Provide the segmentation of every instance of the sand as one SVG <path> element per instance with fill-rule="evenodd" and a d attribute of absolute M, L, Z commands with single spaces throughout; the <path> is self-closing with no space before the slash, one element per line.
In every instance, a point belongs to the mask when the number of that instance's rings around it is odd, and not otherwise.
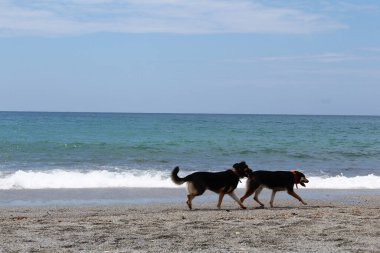
<path fill-rule="evenodd" d="M 221 210 L 216 209 L 217 196 L 213 195 L 209 198 L 194 200 L 194 210 L 190 211 L 182 201 L 177 203 L 129 204 L 89 206 L 74 205 L 70 206 L 61 206 L 5 207 L 0 208 L 0 252 L 380 252 L 380 196 L 376 194 L 357 195 L 354 201 L 344 201 L 347 196 L 331 200 L 317 199 L 307 200 L 308 206 L 303 206 L 298 201 L 285 197 L 276 199 L 274 208 L 258 209 L 250 198 L 246 203 L 248 210 L 242 210 L 233 202 L 226 197 Z M 263 201 L 267 201 L 263 196 Z"/>

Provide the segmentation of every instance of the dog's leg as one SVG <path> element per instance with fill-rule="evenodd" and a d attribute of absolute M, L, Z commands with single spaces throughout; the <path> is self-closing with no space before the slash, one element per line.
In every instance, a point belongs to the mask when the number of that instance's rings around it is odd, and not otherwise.
<path fill-rule="evenodd" d="M 188 196 L 187 194 L 188 200 L 186 202 L 190 210 L 192 209 L 192 200 L 195 196 L 190 194 Z"/>
<path fill-rule="evenodd" d="M 190 210 L 192 209 L 192 200 L 193 200 L 195 196 L 199 196 L 203 194 L 206 189 L 205 187 L 200 185 L 194 184 L 194 182 L 187 182 L 188 194 L 187 196 L 188 198 L 186 202 Z"/>
<path fill-rule="evenodd" d="M 229 193 L 229 197 L 230 196 L 239 204 L 242 209 L 246 209 L 246 208 L 241 202 L 234 192 L 230 192 L 232 193 Z"/>
<path fill-rule="evenodd" d="M 247 183 L 247 189 L 245 194 L 240 199 L 241 203 L 243 203 L 245 199 L 252 195 L 260 185 L 254 184 L 251 185 L 251 184 L 248 185 Z"/>
<path fill-rule="evenodd" d="M 303 199 L 292 190 L 288 190 L 288 192 L 287 190 L 288 194 L 299 200 L 302 204 L 307 205 L 307 203 L 303 201 Z"/>
<path fill-rule="evenodd" d="M 276 190 L 272 190 L 271 198 L 270 203 L 271 208 L 273 208 L 273 204 L 275 195 L 277 191 Z"/>
<path fill-rule="evenodd" d="M 221 191 L 219 194 L 218 204 L 217 205 L 218 209 L 222 208 L 221 207 L 222 201 L 225 194 L 225 193 Z"/>
<path fill-rule="evenodd" d="M 259 203 L 261 207 L 264 207 L 264 204 L 260 201 L 259 201 L 258 197 L 261 192 L 263 188 L 264 187 L 259 187 L 256 191 L 254 196 L 254 200 L 258 203 Z"/>
<path fill-rule="evenodd" d="M 247 198 L 252 194 L 253 194 L 254 191 L 252 189 L 248 189 L 244 195 L 244 197 L 243 195 L 240 199 L 240 202 L 243 203 L 246 198 Z"/>

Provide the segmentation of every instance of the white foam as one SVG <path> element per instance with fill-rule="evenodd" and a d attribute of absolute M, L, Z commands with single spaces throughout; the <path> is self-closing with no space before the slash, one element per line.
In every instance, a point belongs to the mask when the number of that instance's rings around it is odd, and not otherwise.
<path fill-rule="evenodd" d="M 0 189 L 50 189 L 79 188 L 106 188 L 129 187 L 175 187 L 168 176 L 162 173 L 149 171 L 142 174 L 135 172 L 113 172 L 105 170 L 99 170 L 86 172 L 58 170 L 46 171 L 41 171 L 37 172 L 33 171 L 25 171 L 19 170 L 12 174 L 5 176 L 0 176 Z"/>
<path fill-rule="evenodd" d="M 333 177 L 310 177 L 308 178 L 310 182 L 307 185 L 308 188 L 329 189 L 380 189 L 380 177 L 373 174 L 370 174 L 366 176 L 360 176 L 348 177 L 340 175 Z"/>
<path fill-rule="evenodd" d="M 46 171 L 24 171 L 20 170 L 11 174 L 5 175 L 0 175 L 0 189 L 4 190 L 11 189 L 54 189 L 77 188 L 106 188 L 129 187 L 134 188 L 138 187 L 147 188 L 172 188 L 181 187 L 174 184 L 170 179 L 170 172 L 156 171 L 119 171 L 115 172 L 106 170 L 97 170 L 85 172 L 77 171 L 54 170 Z M 346 177 L 342 175 L 333 177 L 309 177 L 310 182 L 306 188 L 323 189 L 380 189 L 380 177 L 371 174 L 366 176 Z M 245 188 L 245 180 L 237 187 Z"/>

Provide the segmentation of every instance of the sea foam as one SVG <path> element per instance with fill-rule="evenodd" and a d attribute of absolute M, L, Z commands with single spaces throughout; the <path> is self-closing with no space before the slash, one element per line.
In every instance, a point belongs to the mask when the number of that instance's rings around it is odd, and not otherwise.
<path fill-rule="evenodd" d="M 309 188 L 328 189 L 380 189 L 380 176 L 375 176 L 374 174 L 370 174 L 366 176 L 361 176 L 347 177 L 342 175 L 338 175 L 333 177 L 312 177 L 308 178 L 310 182 L 308 185 Z"/>
<path fill-rule="evenodd" d="M 56 170 L 48 171 L 24 171 L 20 170 L 5 176 L 0 176 L 0 189 L 44 189 L 49 188 L 53 189 L 76 188 L 106 188 L 129 187 L 142 187 L 146 188 L 165 187 L 173 187 L 173 184 L 168 176 L 165 178 L 163 172 L 155 172 L 149 171 L 137 173 L 135 172 L 115 172 L 104 170 L 97 170 L 85 172 L 75 171 Z"/>
<path fill-rule="evenodd" d="M 95 170 L 86 172 L 78 171 L 53 170 L 47 171 L 26 171 L 20 170 L 10 174 L 0 174 L 0 189 L 4 190 L 13 189 L 58 189 L 81 188 L 111 188 L 126 187 L 135 188 L 139 187 L 144 188 L 174 188 L 179 187 L 170 181 L 170 172 L 158 171 L 131 171 L 117 172 L 105 170 Z M 346 177 L 342 175 L 331 177 L 309 177 L 310 182 L 306 188 L 321 189 L 380 189 L 380 176 L 370 174 L 365 176 Z M 245 188 L 245 180 L 237 187 Z"/>

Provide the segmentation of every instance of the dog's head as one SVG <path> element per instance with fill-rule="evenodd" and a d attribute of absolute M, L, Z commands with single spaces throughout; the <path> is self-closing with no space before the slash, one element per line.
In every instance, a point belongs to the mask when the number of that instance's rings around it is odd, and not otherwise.
<path fill-rule="evenodd" d="M 242 162 L 233 164 L 233 167 L 236 173 L 238 174 L 239 178 L 248 177 L 252 174 L 252 171 L 245 162 L 246 161 L 242 161 Z"/>
<path fill-rule="evenodd" d="M 305 183 L 308 183 L 309 181 L 304 174 L 298 171 L 295 171 L 295 172 L 297 175 L 299 181 L 299 185 L 300 184 L 304 187 L 306 187 Z"/>

